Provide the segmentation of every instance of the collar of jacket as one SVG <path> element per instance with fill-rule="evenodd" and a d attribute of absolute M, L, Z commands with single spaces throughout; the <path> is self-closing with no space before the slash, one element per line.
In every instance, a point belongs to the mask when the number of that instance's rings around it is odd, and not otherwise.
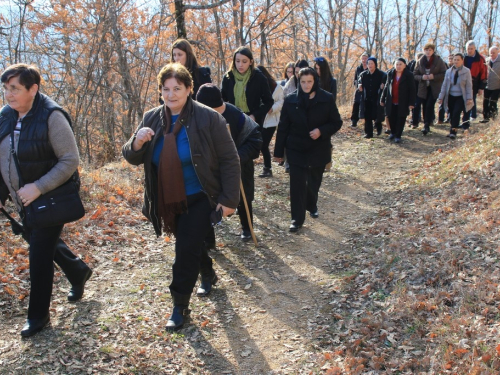
<path fill-rule="evenodd" d="M 5 105 L 0 112 L 0 142 L 7 135 L 11 133 L 16 123 L 19 116 L 18 112 L 10 107 L 9 105 Z M 32 107 L 28 113 L 26 114 L 25 118 L 33 115 L 38 107 L 39 103 L 40 103 L 42 94 L 39 92 L 37 92 Z"/>
<path fill-rule="evenodd" d="M 255 76 L 256 72 L 257 72 L 261 73 L 259 69 L 258 68 L 254 68 L 249 79 L 249 81 Z M 230 69 L 226 74 L 227 77 L 231 79 L 234 79 L 234 75 L 232 71 Z"/>
<path fill-rule="evenodd" d="M 183 126 L 185 125 L 189 117 L 193 116 L 194 109 L 193 100 L 190 95 L 187 99 L 186 103 L 181 112 L 179 115 L 178 121 L 180 121 Z M 169 107 L 165 106 L 165 111 L 167 116 L 171 119 L 172 114 Z M 163 117 L 164 111 L 160 111 L 160 117 L 162 117 Z M 163 129 L 163 133 L 169 132 L 169 129 Z M 165 123 L 162 118 L 162 128 L 164 128 L 163 124 Z M 170 120 L 166 122 L 166 123 L 172 125 Z"/>
<path fill-rule="evenodd" d="M 324 90 L 320 88 L 318 88 L 316 92 L 316 101 L 319 102 L 328 102 L 330 101 L 329 97 L 329 93 Z M 295 90 L 295 91 L 287 96 L 287 100 L 291 103 L 298 103 L 298 95 L 296 94 L 298 90 Z"/>

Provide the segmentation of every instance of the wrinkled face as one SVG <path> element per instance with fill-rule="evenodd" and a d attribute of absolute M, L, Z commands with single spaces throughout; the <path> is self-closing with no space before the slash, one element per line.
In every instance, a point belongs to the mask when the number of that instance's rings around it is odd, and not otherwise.
<path fill-rule="evenodd" d="M 458 68 L 462 67 L 464 62 L 462 58 L 458 55 L 453 57 L 453 65 L 457 68 Z"/>
<path fill-rule="evenodd" d="M 431 57 L 434 53 L 434 49 L 430 48 L 428 48 L 424 50 L 424 54 L 428 57 Z"/>
<path fill-rule="evenodd" d="M 235 57 L 235 64 L 236 68 L 240 74 L 244 74 L 249 68 L 253 62 L 253 60 L 252 60 L 246 56 L 238 53 Z"/>
<path fill-rule="evenodd" d="M 315 64 L 315 69 L 319 77 L 320 75 L 321 77 L 321 69 L 319 65 L 317 64 Z"/>
<path fill-rule="evenodd" d="M 376 65 L 374 61 L 373 60 L 369 60 L 367 63 L 368 69 L 370 72 L 374 72 L 376 68 Z"/>
<path fill-rule="evenodd" d="M 367 64 L 368 56 L 364 55 L 361 57 L 361 62 L 364 66 L 365 65 Z"/>
<path fill-rule="evenodd" d="M 288 69 L 287 67 L 286 74 L 289 80 L 293 75 L 294 73 L 294 69 L 291 67 L 289 67 Z"/>
<path fill-rule="evenodd" d="M 499 49 L 495 47 L 494 47 L 490 49 L 489 53 L 492 60 L 494 60 L 498 57 Z"/>
<path fill-rule="evenodd" d="M 476 47 L 473 45 L 469 45 L 467 48 L 467 52 L 468 56 L 472 56 L 471 57 L 475 55 L 476 51 Z"/>
<path fill-rule="evenodd" d="M 308 75 L 310 74 L 306 75 L 303 75 L 300 79 L 300 84 L 303 92 L 306 93 L 310 93 L 314 85 L 314 79 L 313 75 Z"/>
<path fill-rule="evenodd" d="M 183 64 L 181 65 L 186 66 L 187 56 L 187 54 L 183 51 L 181 49 L 175 48 L 173 50 L 173 60 L 178 63 Z"/>
<path fill-rule="evenodd" d="M 34 84 L 29 90 L 19 82 L 19 77 L 12 77 L 9 81 L 3 84 L 3 90 L 5 99 L 10 107 L 18 112 L 23 115 L 27 113 L 31 108 L 33 104 L 34 99 L 38 90 L 38 85 Z"/>
<path fill-rule="evenodd" d="M 181 114 L 180 113 L 186 102 L 190 93 L 191 87 L 187 87 L 182 83 L 177 81 L 177 79 L 173 77 L 165 80 L 162 86 L 162 96 L 166 106 L 169 107 L 173 115 Z"/>
<path fill-rule="evenodd" d="M 406 66 L 402 61 L 397 60 L 395 64 L 395 68 L 397 72 L 402 72 Z"/>

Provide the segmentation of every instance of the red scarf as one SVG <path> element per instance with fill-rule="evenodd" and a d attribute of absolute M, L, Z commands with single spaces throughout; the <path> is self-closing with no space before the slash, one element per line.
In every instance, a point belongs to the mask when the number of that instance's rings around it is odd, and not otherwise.
<path fill-rule="evenodd" d="M 164 130 L 164 144 L 160 155 L 160 159 L 158 169 L 158 211 L 160 219 L 163 223 L 163 229 L 166 234 L 176 235 L 176 216 L 181 214 L 187 211 L 187 200 L 185 192 L 184 179 L 181 163 L 177 152 L 176 137 L 182 127 L 180 119 L 183 117 L 187 104 L 186 104 L 174 125 L 174 129 L 170 133 L 171 121 L 171 114 L 169 109 L 164 106 L 161 114 Z"/>
<path fill-rule="evenodd" d="M 434 54 L 429 58 L 426 57 L 426 63 L 425 67 L 426 69 L 430 69 L 434 60 L 434 56 L 435 56 Z"/>

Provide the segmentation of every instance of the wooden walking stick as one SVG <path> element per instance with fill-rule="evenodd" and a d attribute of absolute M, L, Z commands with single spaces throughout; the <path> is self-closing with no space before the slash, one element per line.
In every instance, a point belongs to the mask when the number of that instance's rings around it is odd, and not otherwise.
<path fill-rule="evenodd" d="M 241 177 L 240 178 L 240 190 L 243 200 L 249 226 L 252 238 L 255 245 L 255 246 L 259 246 L 253 229 L 253 226 L 249 210 L 247 201 L 246 196 L 242 182 Z M 231 135 L 229 124 L 226 124 L 228 132 Z"/>

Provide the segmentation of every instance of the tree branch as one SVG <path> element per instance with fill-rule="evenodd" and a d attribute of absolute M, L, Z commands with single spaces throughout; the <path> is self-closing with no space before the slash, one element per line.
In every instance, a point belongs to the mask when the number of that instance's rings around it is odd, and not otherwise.
<path fill-rule="evenodd" d="M 210 4 L 202 5 L 184 5 L 184 9 L 198 10 L 202 10 L 211 9 L 218 7 L 224 4 L 229 2 L 231 0 L 220 0 L 219 2 Z"/>

